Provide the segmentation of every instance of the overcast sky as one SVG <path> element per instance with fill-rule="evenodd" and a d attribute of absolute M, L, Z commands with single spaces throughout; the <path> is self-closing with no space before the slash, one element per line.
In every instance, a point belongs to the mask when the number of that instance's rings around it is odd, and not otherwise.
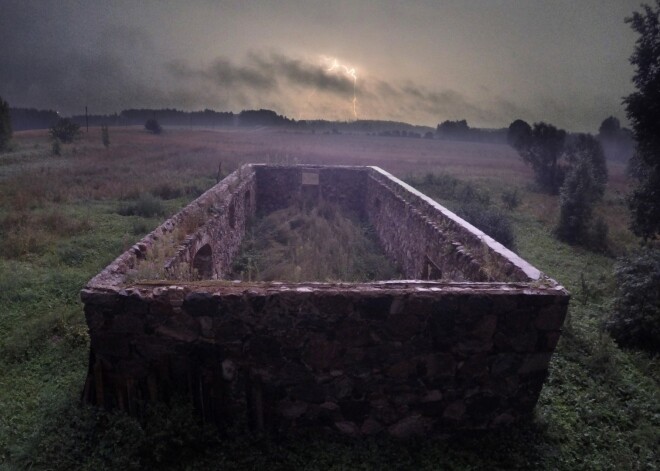
<path fill-rule="evenodd" d="M 12 106 L 56 109 L 63 114 L 83 114 L 85 105 L 95 114 L 144 107 L 172 107 L 189 110 L 209 108 L 235 112 L 250 108 L 269 108 L 296 119 L 386 119 L 433 125 L 447 119 L 466 119 L 472 127 L 504 127 L 518 117 L 533 123 L 542 120 L 572 130 L 593 131 L 611 114 L 626 122 L 621 98 L 631 92 L 633 70 L 628 61 L 637 37 L 623 19 L 639 8 L 640 0 L 492 0 L 344 1 L 284 0 L 272 1 L 60 0 L 54 1 L 0 0 L 0 95 Z"/>

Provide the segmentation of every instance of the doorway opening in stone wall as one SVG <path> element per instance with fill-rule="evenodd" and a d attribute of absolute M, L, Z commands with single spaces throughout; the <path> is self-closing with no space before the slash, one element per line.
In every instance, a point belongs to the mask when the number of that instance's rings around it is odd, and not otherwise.
<path fill-rule="evenodd" d="M 209 279 L 213 278 L 214 271 L 213 268 L 213 255 L 211 246 L 207 244 L 200 248 L 193 259 L 192 269 L 195 276 L 195 278 L 205 279 Z"/>

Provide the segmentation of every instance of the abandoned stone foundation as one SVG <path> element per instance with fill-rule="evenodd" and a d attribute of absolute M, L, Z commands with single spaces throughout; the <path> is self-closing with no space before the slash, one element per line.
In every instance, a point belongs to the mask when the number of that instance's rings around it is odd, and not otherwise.
<path fill-rule="evenodd" d="M 91 339 L 89 369 L 82 397 L 89 403 L 141 416 L 148 403 L 183 396 L 190 399 L 204 419 L 222 426 L 241 424 L 257 430 L 330 429 L 353 436 L 387 434 L 399 437 L 442 431 L 497 428 L 529 419 L 539 396 L 552 354 L 558 341 L 569 300 L 569 292 L 497 242 L 420 192 L 376 167 L 245 165 L 217 184 L 124 253 L 89 282 L 81 293 Z M 386 254 L 399 266 L 406 279 L 359 283 L 319 283 L 240 282 L 224 280 L 248 226 L 255 216 L 289 206 L 314 204 L 327 201 L 360 216 L 373 227 Z"/>

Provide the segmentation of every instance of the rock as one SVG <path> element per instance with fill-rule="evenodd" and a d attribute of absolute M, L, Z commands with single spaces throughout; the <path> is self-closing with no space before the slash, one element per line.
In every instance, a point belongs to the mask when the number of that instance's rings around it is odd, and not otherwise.
<path fill-rule="evenodd" d="M 463 417 L 465 413 L 465 405 L 462 400 L 458 400 L 451 403 L 446 407 L 443 413 L 443 418 L 448 420 L 455 421 L 460 421 Z"/>
<path fill-rule="evenodd" d="M 282 416 L 288 419 L 295 419 L 301 417 L 306 412 L 308 408 L 308 404 L 298 401 L 292 402 L 286 401 L 280 402 L 280 409 Z"/>
<path fill-rule="evenodd" d="M 334 423 L 335 427 L 342 433 L 352 437 L 356 437 L 360 435 L 360 430 L 355 423 L 348 421 L 342 421 Z"/>
<path fill-rule="evenodd" d="M 364 435 L 374 435 L 380 433 L 384 428 L 382 424 L 376 420 L 372 418 L 367 418 L 363 423 L 359 431 Z"/>
<path fill-rule="evenodd" d="M 404 418 L 388 428 L 388 433 L 395 438 L 404 439 L 425 434 L 429 428 L 430 422 L 419 415 L 413 415 Z"/>

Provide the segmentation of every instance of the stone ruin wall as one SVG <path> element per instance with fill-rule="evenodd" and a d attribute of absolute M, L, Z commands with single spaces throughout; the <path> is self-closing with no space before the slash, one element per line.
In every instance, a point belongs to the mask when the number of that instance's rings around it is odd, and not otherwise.
<path fill-rule="evenodd" d="M 204 418 L 220 425 L 246 422 L 252 429 L 329 428 L 354 436 L 386 433 L 401 437 L 438 430 L 493 428 L 529 418 L 537 400 L 566 312 L 569 293 L 525 262 L 433 202 L 376 168 L 273 167 L 244 166 L 129 250 L 87 284 L 82 294 L 91 340 L 89 371 L 84 390 L 85 401 L 139 415 L 146 403 L 182 395 L 191 399 Z M 208 215 L 209 221 L 194 228 L 167 264 L 170 271 L 209 262 L 204 247 L 210 247 L 213 272 L 209 278 L 220 278 L 236 252 L 247 221 L 257 212 L 266 212 L 295 203 L 306 204 L 320 198 L 333 201 L 368 218 L 388 251 L 414 280 L 367 283 L 241 283 L 216 280 L 128 282 L 139 260 L 146 257 L 155 243 L 201 213 Z M 441 281 L 420 281 L 423 275 L 440 277 Z M 481 268 L 484 256 L 492 266 L 486 271 Z M 491 279 L 494 272 L 504 278 Z"/>

